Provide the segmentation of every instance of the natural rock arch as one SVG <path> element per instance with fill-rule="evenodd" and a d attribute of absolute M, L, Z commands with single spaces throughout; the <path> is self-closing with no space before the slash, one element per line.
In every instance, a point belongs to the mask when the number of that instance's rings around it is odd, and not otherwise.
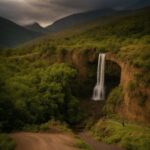
<path fill-rule="evenodd" d="M 147 96 L 146 102 L 144 107 L 139 106 L 138 102 L 137 97 L 132 97 L 128 96 L 130 95 L 128 88 L 130 82 L 134 81 L 134 75 L 139 72 L 139 70 L 135 68 L 127 62 L 123 61 L 123 60 L 118 58 L 116 54 L 112 53 L 107 53 L 106 56 L 106 62 L 110 62 L 116 64 L 120 69 L 120 80 L 118 84 L 122 87 L 124 95 L 123 100 L 118 108 L 116 113 L 125 118 L 129 120 L 135 121 L 146 122 L 150 122 L 150 106 L 150 90 L 146 89 L 142 91 L 139 89 L 142 93 L 144 91 Z M 59 59 L 55 61 L 62 62 L 66 62 L 70 64 L 75 67 L 78 71 L 78 79 L 79 83 L 84 84 L 80 87 L 77 88 L 81 89 L 78 91 L 83 91 L 84 87 L 89 89 L 84 91 L 84 94 L 89 96 L 92 95 L 92 90 L 95 84 L 96 75 L 98 52 L 96 49 L 87 49 L 85 50 L 74 50 L 67 53 L 61 60 L 59 56 L 58 57 Z M 90 76 L 90 75 L 92 71 L 93 75 Z"/>
<path fill-rule="evenodd" d="M 135 80 L 135 74 L 136 74 L 141 70 L 139 70 L 135 68 L 127 62 L 123 61 L 118 59 L 114 54 L 108 53 L 106 59 L 107 60 L 112 61 L 118 64 L 121 68 L 120 86 L 122 86 L 123 91 L 124 95 L 123 100 L 118 108 L 117 113 L 124 118 L 129 120 L 143 122 L 150 122 L 150 114 L 149 116 L 150 109 L 150 105 L 149 96 L 150 98 L 149 89 L 141 91 L 143 90 L 141 88 L 137 87 L 137 91 L 141 92 L 141 94 L 143 94 L 147 95 L 145 102 L 145 106 L 140 106 L 138 101 L 138 97 L 136 96 L 131 97 L 130 95 L 131 91 L 129 91 L 129 84 Z"/>

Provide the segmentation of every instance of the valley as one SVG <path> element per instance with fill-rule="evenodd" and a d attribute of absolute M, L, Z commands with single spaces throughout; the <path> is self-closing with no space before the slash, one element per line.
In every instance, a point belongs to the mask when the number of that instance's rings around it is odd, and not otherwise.
<path fill-rule="evenodd" d="M 48 149 L 57 150 L 74 150 L 78 149 L 89 150 L 120 150 L 124 149 L 129 150 L 150 150 L 150 131 L 149 127 L 150 119 L 150 30 L 150 10 L 148 6 L 137 10 L 116 12 L 109 9 L 100 10 L 76 14 L 60 19 L 46 29 L 41 27 L 36 23 L 30 26 L 22 27 L 7 20 L 0 19 L 0 23 L 7 31 L 3 30 L 4 36 L 0 36 L 0 76 L 0 150 L 31 150 L 50 150 Z M 97 101 L 92 100 L 94 86 L 101 84 L 95 89 L 97 94 L 101 88 L 100 95 L 94 99 Z M 2 24 L 1 20 L 10 24 L 7 27 Z M 12 31 L 8 37 L 8 29 L 12 29 Z"/>

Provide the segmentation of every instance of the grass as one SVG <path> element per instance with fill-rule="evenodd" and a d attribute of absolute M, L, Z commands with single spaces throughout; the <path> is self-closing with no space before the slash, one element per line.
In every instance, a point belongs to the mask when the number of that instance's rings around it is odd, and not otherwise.
<path fill-rule="evenodd" d="M 52 130 L 55 130 L 60 132 L 71 133 L 72 135 L 72 131 L 71 130 L 66 123 L 61 122 L 59 121 L 51 120 L 47 122 L 39 125 L 33 125 L 35 124 L 31 125 L 26 125 L 23 129 L 23 131 L 32 132 L 48 132 Z"/>
<path fill-rule="evenodd" d="M 59 121 L 50 120 L 52 121 L 48 121 L 47 123 L 40 125 L 40 130 L 43 131 L 47 131 L 51 129 L 55 129 L 62 132 L 72 133 L 71 129 L 69 129 L 68 125 L 65 123 L 63 123 Z"/>
<path fill-rule="evenodd" d="M 78 137 L 74 146 L 82 150 L 93 150 L 91 147 L 82 140 L 79 138 Z"/>
<path fill-rule="evenodd" d="M 0 134 L 0 150 L 14 150 L 16 145 L 14 141 L 6 134 Z"/>
<path fill-rule="evenodd" d="M 121 122 L 119 122 L 112 120 L 100 120 L 91 130 L 98 140 L 102 141 L 108 144 L 117 144 L 123 147 L 128 150 L 150 150 L 150 128 L 141 126 L 134 124 L 132 124 L 126 123 L 124 127 L 123 126 Z"/>

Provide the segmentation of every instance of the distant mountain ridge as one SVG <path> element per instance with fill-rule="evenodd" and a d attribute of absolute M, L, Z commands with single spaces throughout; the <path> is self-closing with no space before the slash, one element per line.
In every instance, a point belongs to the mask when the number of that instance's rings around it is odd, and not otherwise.
<path fill-rule="evenodd" d="M 35 22 L 34 23 L 27 25 L 23 26 L 27 29 L 35 32 L 44 33 L 45 31 L 45 30 L 42 26 L 41 27 L 39 23 Z"/>
<path fill-rule="evenodd" d="M 150 6 L 150 0 L 138 0 L 131 8 L 137 9 Z"/>
<path fill-rule="evenodd" d="M 0 17 L 0 47 L 13 47 L 24 43 L 30 41 L 35 38 L 40 36 L 44 34 L 54 33 L 57 32 L 62 31 L 65 29 L 73 27 L 73 26 L 88 22 L 100 17 L 101 16 L 109 16 L 116 13 L 116 11 L 112 9 L 100 9 L 102 10 L 97 10 L 81 13 L 71 15 L 61 19 L 55 22 L 51 25 L 50 25 L 45 28 L 41 27 L 38 23 L 34 23 L 23 27 L 7 19 Z"/>
<path fill-rule="evenodd" d="M 28 25 L 27 25 L 23 27 L 7 19 L 0 17 L 0 47 L 13 47 L 22 44 L 40 36 L 44 34 L 54 33 L 63 31 L 67 29 L 71 29 L 72 27 L 76 27 L 81 25 L 79 24 L 88 24 L 88 23 L 93 21 L 98 20 L 102 22 L 105 17 L 112 17 L 116 15 L 129 14 L 131 13 L 129 12 L 135 12 L 136 9 L 133 8 L 148 6 L 149 3 L 150 5 L 150 0 L 143 0 L 145 1 L 140 0 L 137 2 L 129 8 L 125 10 L 117 10 L 109 8 L 102 9 L 98 10 L 96 10 L 80 13 L 74 14 L 63 18 L 58 20 L 51 25 L 48 26 L 44 28 L 42 27 L 37 23 L 36 22 L 32 24 Z"/>
<path fill-rule="evenodd" d="M 45 28 L 45 32 L 55 33 L 56 32 L 63 31 L 64 29 L 84 23 L 91 21 L 103 16 L 103 17 L 106 16 L 110 16 L 115 14 L 119 12 L 124 12 L 122 11 L 126 12 L 132 9 L 139 9 L 150 6 L 150 0 L 139 0 L 136 2 L 131 6 L 128 6 L 127 8 L 123 10 L 119 10 L 110 8 L 106 8 L 97 10 L 90 11 L 79 13 L 74 14 L 63 18 L 56 21 L 51 25 L 50 25 Z"/>
<path fill-rule="evenodd" d="M 21 26 L 20 26 L 13 22 L 9 20 L 2 17 L 0 17 L 0 47 L 13 47 L 26 42 L 30 41 L 35 38 L 41 35 L 42 34 L 40 34 L 36 32 L 31 31 Z"/>
<path fill-rule="evenodd" d="M 55 22 L 51 25 L 50 25 L 45 28 L 46 32 L 58 32 L 71 27 L 82 23 L 86 23 L 86 22 L 94 20 L 99 17 L 102 16 L 108 16 L 112 15 L 116 13 L 116 11 L 112 9 L 106 8 L 107 9 L 96 10 L 80 13 L 71 15 L 63 18 Z"/>

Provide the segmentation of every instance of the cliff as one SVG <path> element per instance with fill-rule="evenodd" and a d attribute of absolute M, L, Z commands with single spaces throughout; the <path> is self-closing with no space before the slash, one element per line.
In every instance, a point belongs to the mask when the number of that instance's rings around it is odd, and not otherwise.
<path fill-rule="evenodd" d="M 137 78 L 138 74 L 141 74 L 142 70 L 138 69 L 134 67 L 130 64 L 118 58 L 116 54 L 112 53 L 107 53 L 106 58 L 106 74 L 105 72 L 107 88 L 109 85 L 110 87 L 107 93 L 107 97 L 108 99 L 109 95 L 114 88 L 120 86 L 122 87 L 123 93 L 122 101 L 113 108 L 114 109 L 112 113 L 116 113 L 117 114 L 122 118 L 132 121 L 143 122 L 150 122 L 150 91 L 149 87 L 145 87 Z M 96 82 L 96 71 L 97 67 L 98 51 L 95 49 L 89 49 L 85 50 L 73 50 L 66 53 L 62 52 L 55 55 L 56 60 L 54 61 L 59 62 L 66 62 L 70 64 L 78 70 L 77 85 L 77 89 L 76 93 L 80 96 L 86 97 L 90 97 L 92 94 L 93 88 Z M 118 80 L 115 84 L 112 84 L 112 82 L 117 79 Z M 104 105 L 109 105 L 107 101 L 106 99 L 106 104 Z M 120 72 L 119 74 L 119 70 L 120 68 Z M 52 56 L 49 57 L 53 57 L 53 54 Z"/>

